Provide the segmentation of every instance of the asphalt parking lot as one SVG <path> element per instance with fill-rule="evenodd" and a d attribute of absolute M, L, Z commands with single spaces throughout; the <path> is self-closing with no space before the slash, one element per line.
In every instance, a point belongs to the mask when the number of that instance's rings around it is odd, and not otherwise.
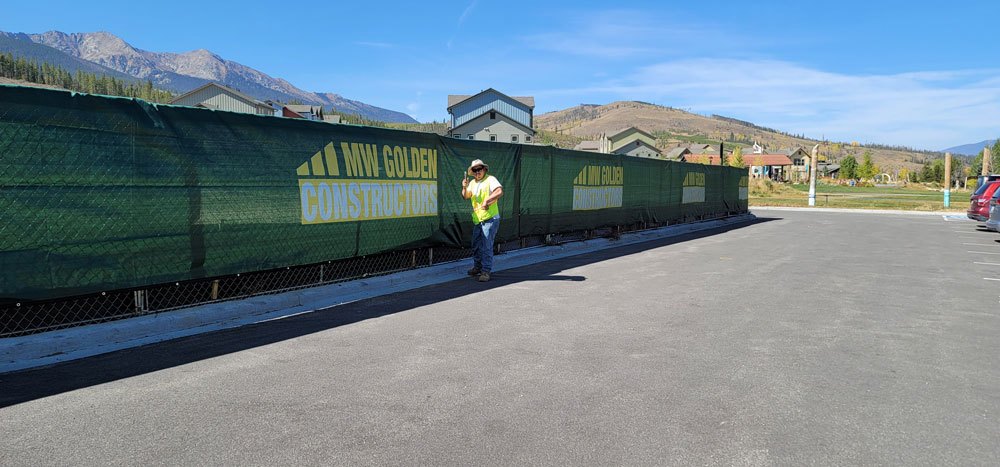
<path fill-rule="evenodd" d="M 241 328 L 167 342 L 0 377 L 0 465 L 187 464 L 507 464 L 701 464 L 724 465 L 819 464 L 965 465 L 992 464 L 1000 457 L 1000 319 L 1000 236 L 963 217 L 757 210 L 757 223 L 604 251 L 498 273 L 488 285 L 462 280 Z"/>

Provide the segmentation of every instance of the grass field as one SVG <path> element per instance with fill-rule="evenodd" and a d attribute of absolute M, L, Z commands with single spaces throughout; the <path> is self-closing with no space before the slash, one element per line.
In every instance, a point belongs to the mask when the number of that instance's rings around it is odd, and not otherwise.
<path fill-rule="evenodd" d="M 929 211 L 964 211 L 968 206 L 970 190 L 952 190 L 950 198 L 950 207 L 946 208 L 943 202 L 943 192 L 939 189 L 934 189 L 921 186 L 897 187 L 856 187 L 821 184 L 816 185 L 816 206 L 823 207 Z M 761 180 L 752 180 L 750 189 L 749 204 L 753 206 L 779 206 L 802 207 L 808 206 L 808 184 L 776 184 Z"/>

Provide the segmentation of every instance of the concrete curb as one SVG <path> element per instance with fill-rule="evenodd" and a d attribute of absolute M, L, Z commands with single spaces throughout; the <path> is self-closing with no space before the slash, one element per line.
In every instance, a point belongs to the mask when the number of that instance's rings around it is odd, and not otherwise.
<path fill-rule="evenodd" d="M 205 305 L 115 321 L 17 337 L 0 339 L 0 374 L 58 363 L 193 335 L 237 327 L 316 311 L 360 300 L 466 278 L 469 261 L 456 261 L 389 275 Z M 527 248 L 508 252 L 499 257 L 496 272 L 546 261 L 727 226 L 751 222 L 757 218 L 750 213 L 728 218 L 666 227 L 623 235 L 617 240 L 600 238 L 557 245 Z"/>
<path fill-rule="evenodd" d="M 915 211 L 893 210 L 865 209 L 834 208 L 814 207 L 794 207 L 762 206 L 749 206 L 750 211 L 759 210 L 765 211 L 770 210 L 776 211 L 827 212 L 852 213 L 881 214 L 898 215 L 922 215 L 945 216 L 954 216 L 958 215 L 965 216 L 965 211 Z"/>

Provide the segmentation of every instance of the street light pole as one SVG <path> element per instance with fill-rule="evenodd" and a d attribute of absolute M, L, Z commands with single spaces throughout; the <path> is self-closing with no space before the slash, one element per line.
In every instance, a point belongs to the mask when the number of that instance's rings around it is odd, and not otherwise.
<path fill-rule="evenodd" d="M 808 199 L 808 204 L 810 207 L 815 206 L 816 190 L 816 176 L 817 170 L 818 148 L 818 144 L 813 146 L 810 164 L 810 185 Z"/>

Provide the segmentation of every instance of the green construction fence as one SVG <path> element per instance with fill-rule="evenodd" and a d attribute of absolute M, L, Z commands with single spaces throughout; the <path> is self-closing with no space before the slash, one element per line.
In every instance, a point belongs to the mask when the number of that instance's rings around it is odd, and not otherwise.
<path fill-rule="evenodd" d="M 460 140 L 432 134 L 152 104 L 139 100 L 15 86 L 0 87 L 0 302 L 46 300 L 99 292 L 302 265 L 420 247 L 468 245 L 472 227 L 469 202 L 461 197 L 461 181 L 471 160 L 484 159 L 505 188 L 501 206 L 500 240 L 646 222 L 667 223 L 746 212 L 746 170 L 559 149 L 554 147 Z"/>

